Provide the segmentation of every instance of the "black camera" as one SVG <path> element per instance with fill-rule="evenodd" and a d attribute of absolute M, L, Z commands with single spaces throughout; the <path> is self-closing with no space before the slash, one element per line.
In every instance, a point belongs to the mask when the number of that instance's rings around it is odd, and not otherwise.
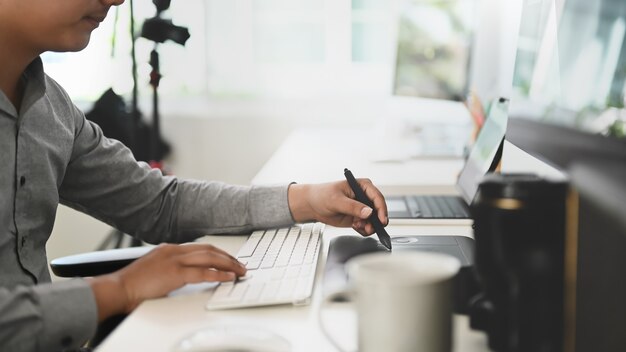
<path fill-rule="evenodd" d="M 189 38 L 190 34 L 187 28 L 175 25 L 171 20 L 161 18 L 161 13 L 169 8 L 171 0 L 152 0 L 157 9 L 157 15 L 144 21 L 141 32 L 141 37 L 161 44 L 167 40 L 171 40 L 176 43 L 184 46 L 186 42 Z"/>
<path fill-rule="evenodd" d="M 475 229 L 475 266 L 482 292 L 471 301 L 469 314 L 472 328 L 485 331 L 488 335 L 490 349 L 499 352 L 523 352 L 527 351 L 560 352 L 570 350 L 572 338 L 572 298 L 575 293 L 576 251 L 577 236 L 570 225 L 572 214 L 568 209 L 575 206 L 574 193 L 567 182 L 550 180 L 531 174 L 493 174 L 486 177 L 480 185 L 478 195 L 471 208 Z"/>

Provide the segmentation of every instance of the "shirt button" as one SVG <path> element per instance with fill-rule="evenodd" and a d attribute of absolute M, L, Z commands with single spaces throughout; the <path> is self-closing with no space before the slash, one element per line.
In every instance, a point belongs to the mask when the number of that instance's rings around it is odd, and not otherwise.
<path fill-rule="evenodd" d="M 21 176 L 20 179 L 20 186 L 24 186 L 24 185 L 26 181 L 26 180 L 25 176 Z"/>

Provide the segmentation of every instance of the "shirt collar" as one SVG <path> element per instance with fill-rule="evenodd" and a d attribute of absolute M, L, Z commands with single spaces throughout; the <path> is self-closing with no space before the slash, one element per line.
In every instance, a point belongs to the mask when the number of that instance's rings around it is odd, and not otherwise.
<path fill-rule="evenodd" d="M 20 110 L 23 114 L 31 106 L 45 94 L 46 89 L 45 76 L 43 68 L 42 58 L 38 57 L 30 63 L 25 70 L 21 79 L 25 80 L 25 89 Z M 13 118 L 17 118 L 18 114 L 15 108 L 6 95 L 0 91 L 0 109 Z"/>

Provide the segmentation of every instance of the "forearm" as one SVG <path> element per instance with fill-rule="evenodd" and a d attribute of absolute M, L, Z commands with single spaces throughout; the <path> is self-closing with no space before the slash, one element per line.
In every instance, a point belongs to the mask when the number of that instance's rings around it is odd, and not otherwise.
<path fill-rule="evenodd" d="M 248 187 L 227 185 L 225 184 L 201 182 L 188 186 L 177 209 L 177 228 L 179 234 L 186 237 L 194 234 L 198 235 L 238 233 L 245 233 L 257 228 L 268 228 L 279 227 L 293 224 L 293 219 L 289 209 L 287 185 L 271 186 L 254 186 Z"/>
<path fill-rule="evenodd" d="M 137 163 L 128 149 L 116 141 L 106 139 L 96 125 L 86 122 L 75 142 L 75 154 L 66 173 L 60 192 L 62 203 L 91 215 L 128 233 L 133 234 L 150 243 L 190 241 L 201 235 L 224 233 L 243 233 L 259 227 L 278 227 L 294 223 L 289 212 L 287 197 L 287 185 L 271 187 L 253 186 L 249 187 L 228 185 L 220 182 L 195 181 L 162 176 L 159 171 L 150 169 L 145 163 Z"/>

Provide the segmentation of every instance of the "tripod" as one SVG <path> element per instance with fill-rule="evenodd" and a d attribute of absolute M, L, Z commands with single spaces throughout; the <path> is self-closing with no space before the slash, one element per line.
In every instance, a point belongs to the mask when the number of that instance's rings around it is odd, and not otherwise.
<path fill-rule="evenodd" d="M 159 84 L 162 77 L 160 73 L 159 55 L 157 49 L 158 44 L 155 43 L 154 49 L 151 51 L 149 63 L 152 69 L 150 73 L 150 85 L 152 88 L 153 97 L 152 101 L 153 109 L 152 119 L 153 127 L 150 144 L 151 158 L 149 163 L 151 167 L 161 170 L 164 174 L 163 163 L 160 159 L 161 154 L 160 151 L 160 121 L 158 91 Z"/>
<path fill-rule="evenodd" d="M 157 10 L 156 16 L 148 19 L 143 23 L 141 36 L 156 43 L 150 54 L 149 63 L 152 69 L 150 73 L 150 85 L 152 89 L 152 129 L 149 139 L 149 152 L 148 161 L 150 166 L 164 173 L 164 164 L 161 159 L 163 155 L 161 147 L 159 101 L 158 87 L 162 76 L 160 72 L 160 63 L 158 51 L 158 43 L 162 43 L 169 39 L 183 46 L 190 35 L 187 28 L 173 25 L 171 21 L 160 18 L 161 13 L 169 8 L 170 0 L 153 0 Z M 135 39 L 133 0 L 130 0 L 130 30 L 132 38 L 131 45 L 133 87 L 132 106 L 133 129 L 130 146 L 131 150 L 136 150 L 141 141 L 137 132 L 140 120 L 140 115 L 137 102 L 137 68 L 135 50 Z M 111 247 L 116 248 L 124 247 L 125 238 L 130 238 L 130 246 L 141 246 L 143 241 L 129 236 L 116 229 L 99 245 L 98 250 L 103 250 Z"/>

